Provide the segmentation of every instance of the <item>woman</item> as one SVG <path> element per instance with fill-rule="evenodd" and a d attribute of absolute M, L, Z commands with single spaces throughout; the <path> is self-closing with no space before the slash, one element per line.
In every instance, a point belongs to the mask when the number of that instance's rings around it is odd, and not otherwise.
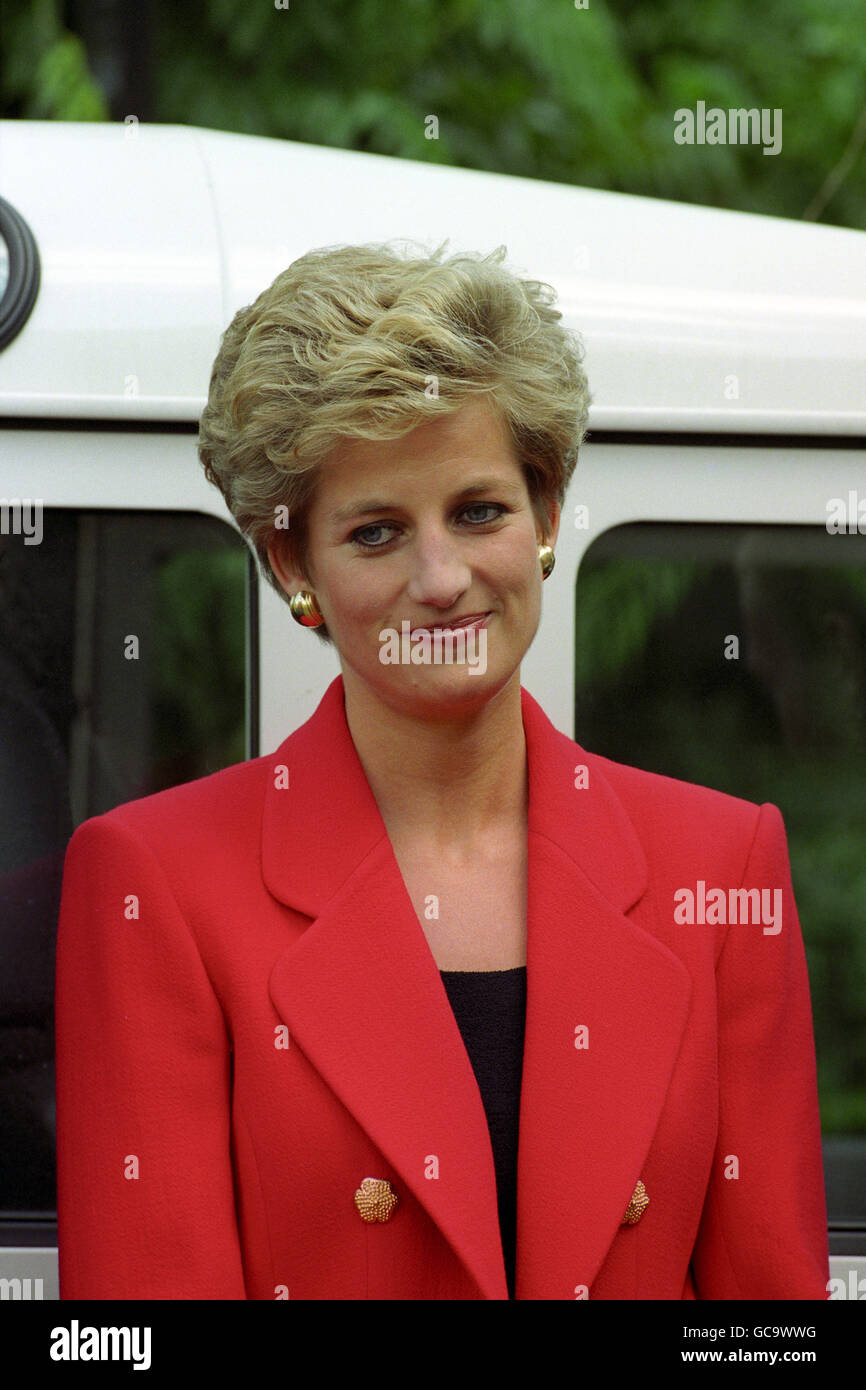
<path fill-rule="evenodd" d="M 566 331 L 548 286 L 518 278 L 503 265 L 504 247 L 486 257 L 401 256 L 386 246 L 327 248 L 301 257 L 229 325 L 216 360 L 200 436 L 200 458 L 294 618 L 336 647 L 341 668 L 312 717 L 270 754 L 89 819 L 74 834 L 67 855 L 58 948 L 57 1069 L 61 1296 L 68 1298 L 359 1299 L 826 1299 L 828 1253 L 808 981 L 779 810 L 608 762 L 558 732 L 520 682 L 520 663 L 536 632 L 565 493 L 585 427 L 588 394 L 578 339 Z"/>

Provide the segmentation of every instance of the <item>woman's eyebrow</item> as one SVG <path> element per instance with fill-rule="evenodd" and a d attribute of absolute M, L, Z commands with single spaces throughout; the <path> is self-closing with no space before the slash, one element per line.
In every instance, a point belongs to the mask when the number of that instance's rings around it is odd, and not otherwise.
<path fill-rule="evenodd" d="M 383 499 L 372 498 L 349 503 L 330 514 L 329 521 L 333 524 L 338 524 L 353 518 L 384 511 L 400 510 L 396 503 Z M 475 494 L 493 489 L 508 494 L 516 494 L 519 490 L 519 485 L 497 475 L 491 475 L 483 477 L 479 477 L 464 486 L 450 500 L 456 502 Z"/>

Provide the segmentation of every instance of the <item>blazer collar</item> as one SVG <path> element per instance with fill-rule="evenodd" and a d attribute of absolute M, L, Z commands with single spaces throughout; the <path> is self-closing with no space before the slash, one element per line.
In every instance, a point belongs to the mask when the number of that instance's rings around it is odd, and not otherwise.
<path fill-rule="evenodd" d="M 330 683 L 312 717 L 286 738 L 273 755 L 274 767 L 285 766 L 291 784 L 282 788 L 276 775 L 267 782 L 262 837 L 264 883 L 276 898 L 314 917 L 370 852 L 388 835 L 354 746 L 345 715 L 343 679 L 340 674 Z M 529 830 L 540 834 L 578 862 L 601 894 L 623 913 L 643 895 L 648 877 L 642 846 L 622 804 L 596 765 L 588 788 L 575 788 L 577 766 L 587 765 L 590 755 L 556 729 L 535 699 L 521 686 L 522 715 L 527 748 L 529 783 Z"/>
<path fill-rule="evenodd" d="M 661 1111 L 688 1010 L 690 983 L 685 967 L 663 944 L 624 915 L 647 890 L 647 862 L 634 826 L 596 760 L 554 727 L 536 701 L 520 689 L 529 775 L 527 953 L 527 1003 L 518 1161 L 517 1297 L 574 1299 L 577 1286 L 589 1287 L 623 1219 Z M 395 1191 L 408 1187 L 451 1244 L 484 1298 L 507 1298 L 491 1144 L 480 1091 L 433 957 L 409 897 L 346 722 L 342 676 L 335 677 L 311 718 L 279 745 L 266 786 L 262 827 L 262 872 L 265 886 L 278 900 L 314 920 L 277 959 L 270 978 L 271 1000 L 299 1046 L 393 1167 Z M 575 786 L 579 766 L 589 770 L 589 786 Z M 428 1177 L 435 1154 L 439 1177 Z"/>

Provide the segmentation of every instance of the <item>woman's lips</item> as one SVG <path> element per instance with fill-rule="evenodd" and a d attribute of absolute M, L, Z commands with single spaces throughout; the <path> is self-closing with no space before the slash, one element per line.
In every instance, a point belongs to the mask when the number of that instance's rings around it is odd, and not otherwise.
<path fill-rule="evenodd" d="M 478 630 L 486 625 L 491 613 L 474 614 L 447 624 L 438 624 L 434 626 L 418 626 L 411 629 L 410 635 L 420 632 L 434 633 L 438 631 L 451 631 L 460 628 L 466 629 L 471 628 Z"/>

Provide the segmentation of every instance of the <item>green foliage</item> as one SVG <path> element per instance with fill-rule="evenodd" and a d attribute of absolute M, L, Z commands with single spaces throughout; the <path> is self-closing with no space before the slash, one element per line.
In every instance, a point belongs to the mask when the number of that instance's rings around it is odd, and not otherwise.
<path fill-rule="evenodd" d="M 576 683 L 579 689 L 616 682 L 632 660 L 641 655 L 655 620 L 673 613 L 698 576 L 698 565 L 633 559 L 626 566 L 616 562 L 587 567 L 580 575 L 577 599 L 580 617 L 579 638 L 576 648 Z"/>
<path fill-rule="evenodd" d="M 33 3 L 11 3 L 7 0 L 2 23 L 2 47 L 0 53 L 0 115 L 31 119 L 52 119 L 72 121 L 103 121 L 109 118 L 108 106 L 102 93 L 90 74 L 84 45 L 77 36 L 65 30 L 60 19 L 60 7 L 55 0 L 37 0 Z"/>
<path fill-rule="evenodd" d="M 786 827 L 795 894 L 807 955 L 815 1033 L 822 1124 L 825 1134 L 866 1134 L 866 853 L 866 727 L 861 714 L 866 647 L 866 569 L 851 567 L 832 573 L 813 566 L 798 575 L 766 568 L 747 590 L 732 568 L 630 557 L 593 560 L 591 551 L 578 576 L 576 640 L 577 739 L 588 748 L 623 762 L 707 786 L 759 803 L 771 802 L 781 809 Z M 762 667 L 720 659 L 719 632 L 744 630 L 743 614 L 730 606 L 744 596 L 762 596 L 776 636 L 794 633 L 800 644 L 792 669 L 798 692 L 807 698 L 809 728 L 786 724 L 783 708 L 792 688 Z M 846 614 L 847 672 L 855 682 L 853 699 L 833 665 L 834 643 L 822 640 L 824 614 Z"/>
<path fill-rule="evenodd" d="M 225 129 L 788 217 L 815 216 L 835 224 L 860 227 L 866 222 L 866 32 L 859 0 L 763 0 L 706 0 L 691 6 L 684 0 L 619 0 L 614 8 L 593 0 L 582 10 L 569 0 L 413 0 L 391 7 L 378 0 L 290 1 L 288 7 L 220 0 L 195 10 L 154 0 L 152 36 L 156 55 L 154 105 L 141 119 Z M 0 78 L 3 115 L 79 120 L 121 118 L 109 111 L 79 41 L 60 19 L 70 11 L 55 0 L 6 0 Z M 674 113 L 703 99 L 710 106 L 782 110 L 783 150 L 768 158 L 759 146 L 680 146 L 673 141 Z M 430 114 L 439 118 L 438 138 L 428 138 L 424 124 Z"/>
<path fill-rule="evenodd" d="M 243 709 L 246 678 L 245 641 L 245 602 L 248 553 L 234 548 L 218 551 L 192 549 L 170 557 L 159 571 L 159 600 L 153 646 L 156 657 L 153 699 L 157 714 L 156 742 L 172 772 L 165 784 L 200 775 L 245 759 L 244 720 L 237 720 L 237 709 Z M 194 750 L 204 750 L 205 761 L 199 765 L 188 762 Z M 174 775 L 177 768 L 183 769 L 181 779 Z"/>
<path fill-rule="evenodd" d="M 103 120 L 106 116 L 105 104 L 98 90 L 90 80 L 87 71 L 86 55 L 83 46 L 77 37 L 68 34 L 61 37 L 44 52 L 37 65 L 34 115 L 73 121 Z"/>

